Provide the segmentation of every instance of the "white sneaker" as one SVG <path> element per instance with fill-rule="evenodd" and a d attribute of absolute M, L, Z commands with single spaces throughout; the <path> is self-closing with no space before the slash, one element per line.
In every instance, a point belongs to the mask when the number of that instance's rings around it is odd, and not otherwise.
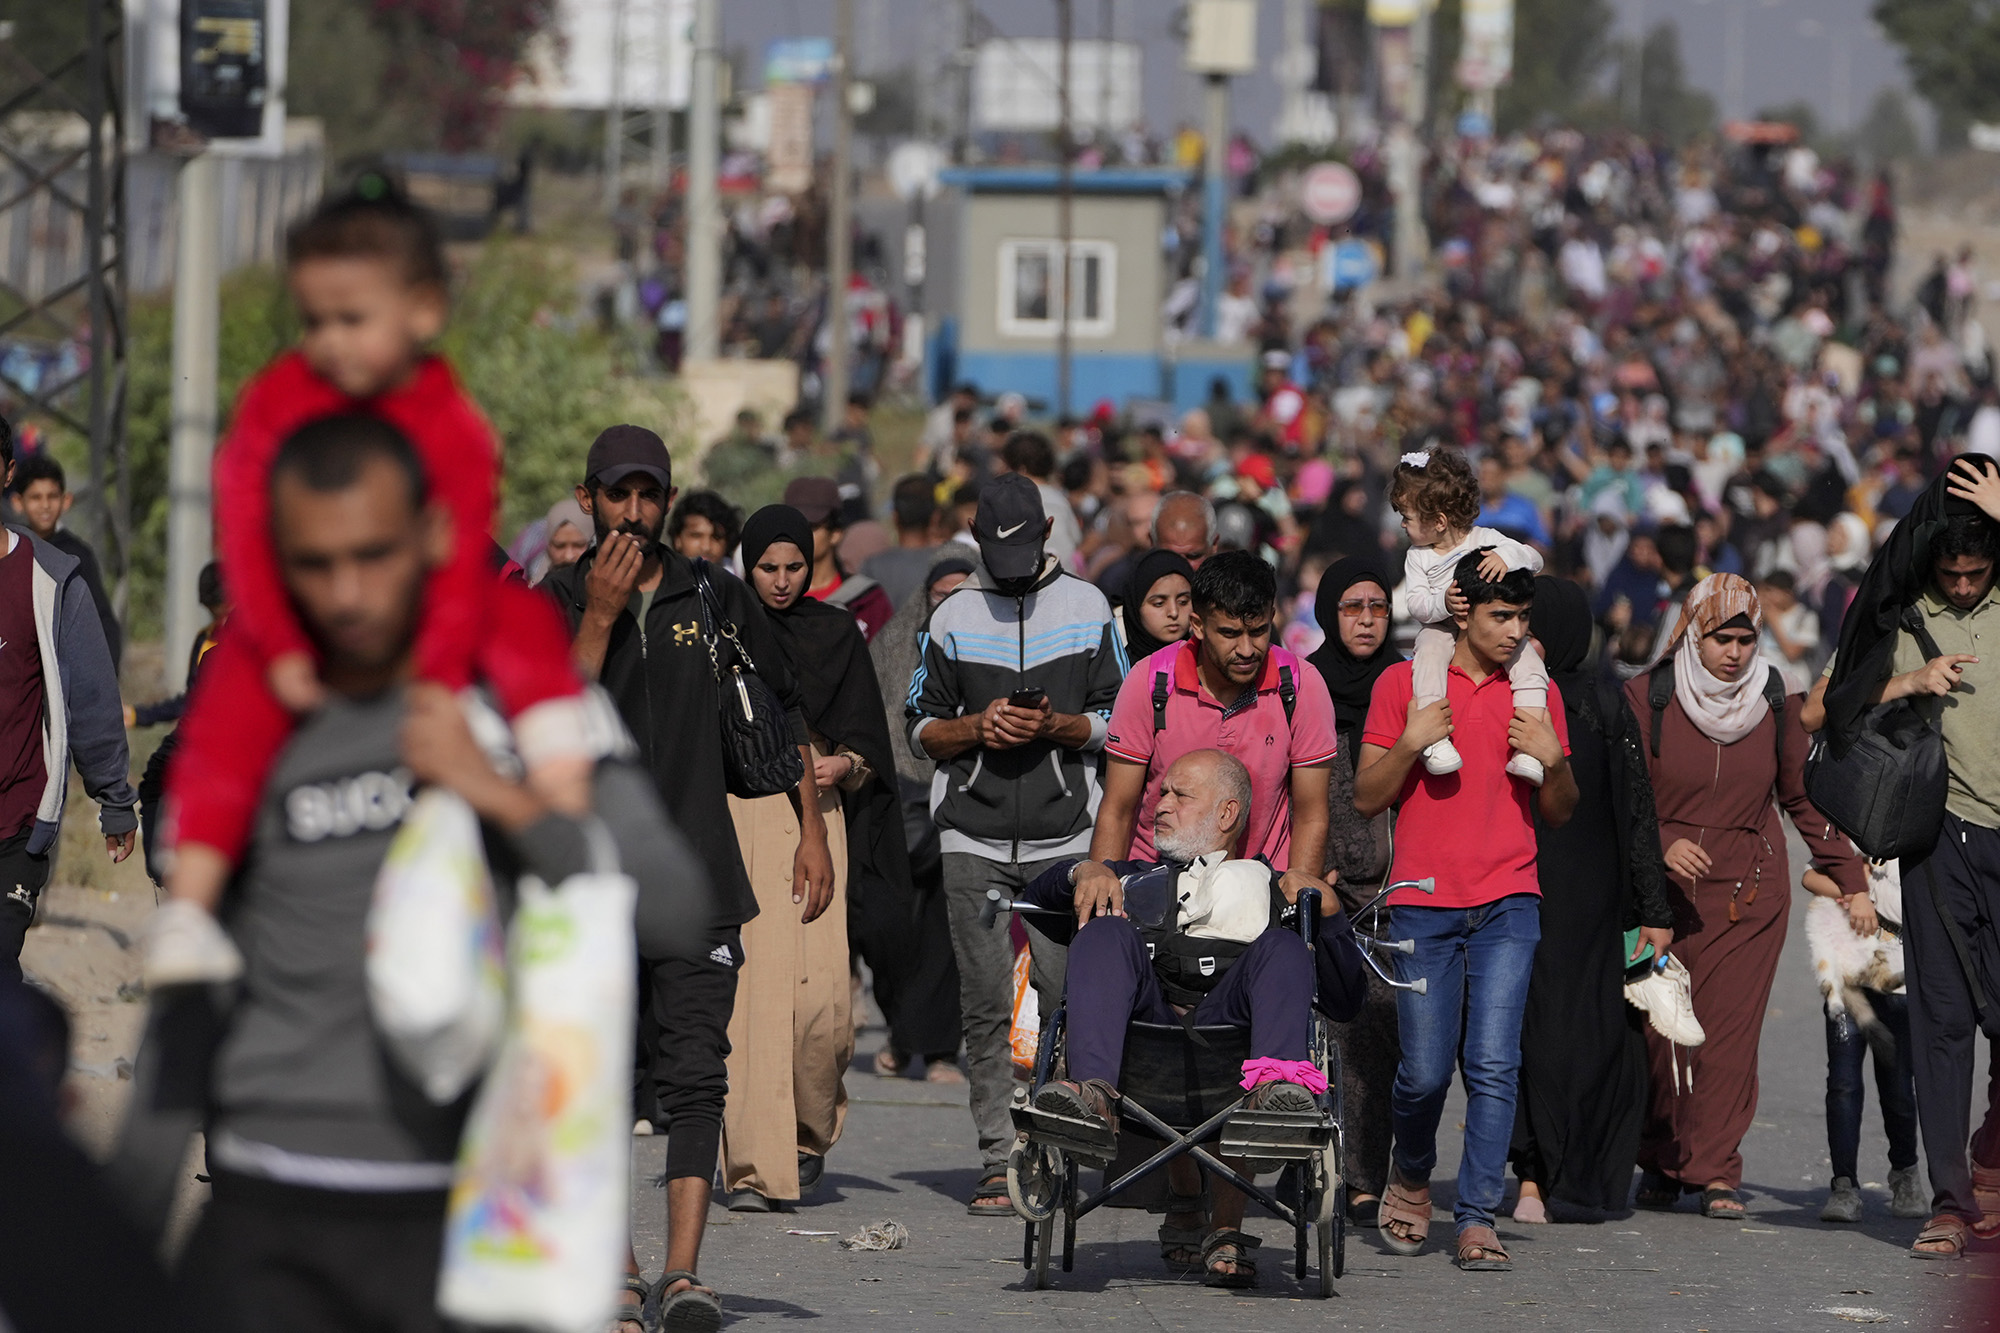
<path fill-rule="evenodd" d="M 1463 765 L 1462 757 L 1448 738 L 1434 743 L 1422 752 L 1425 769 L 1433 775 L 1444 775 L 1458 771 Z"/>
<path fill-rule="evenodd" d="M 1505 771 L 1512 776 L 1518 777 L 1538 788 L 1543 785 L 1545 778 L 1544 765 L 1537 759 L 1525 753 L 1515 752 L 1506 766 Z"/>
<path fill-rule="evenodd" d="M 1677 1046 L 1699 1046 L 1705 1042 L 1705 1032 L 1694 1014 L 1691 999 L 1691 976 L 1681 961 L 1669 954 L 1662 965 L 1648 970 L 1645 977 L 1625 983 L 1624 992 L 1629 1002 L 1646 1014 L 1654 1030 Z"/>
<path fill-rule="evenodd" d="M 170 898 L 159 906 L 147 925 L 144 943 L 143 979 L 148 988 L 233 981 L 243 973 L 243 956 L 211 913 L 191 901 Z"/>

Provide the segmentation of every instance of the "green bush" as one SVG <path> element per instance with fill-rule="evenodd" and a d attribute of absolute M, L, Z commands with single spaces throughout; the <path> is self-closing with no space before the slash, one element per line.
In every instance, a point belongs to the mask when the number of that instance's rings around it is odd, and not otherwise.
<path fill-rule="evenodd" d="M 620 421 L 636 421 L 659 431 L 679 457 L 692 449 L 692 415 L 685 397 L 669 380 L 649 375 L 643 357 L 621 347 L 588 319 L 567 261 L 514 238 L 497 238 L 477 248 L 461 275 L 452 324 L 440 347 L 455 365 L 467 392 L 491 420 L 503 444 L 505 473 L 499 531 L 504 540 L 566 493 L 580 477 L 583 456 L 598 430 Z M 131 310 L 128 415 L 133 536 L 128 603 L 130 633 L 140 640 L 160 635 L 166 558 L 167 466 L 171 421 L 171 297 L 137 300 Z M 247 380 L 296 338 L 296 324 L 281 277 L 271 269 L 234 274 L 224 285 L 217 388 L 226 413 Z M 57 443 L 66 465 L 88 471 L 80 440 Z"/>

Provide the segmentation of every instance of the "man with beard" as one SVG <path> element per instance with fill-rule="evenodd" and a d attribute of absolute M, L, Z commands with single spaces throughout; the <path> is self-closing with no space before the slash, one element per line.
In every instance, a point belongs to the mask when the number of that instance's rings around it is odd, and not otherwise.
<path fill-rule="evenodd" d="M 1064 570 L 1044 548 L 1051 524 L 1033 480 L 1012 472 L 990 481 L 980 493 L 973 528 L 983 567 L 935 607 L 919 639 L 919 662 L 908 693 L 908 738 L 917 758 L 937 761 L 930 801 L 940 836 L 945 894 L 959 973 L 973 1115 L 984 1165 L 968 1210 L 975 1215 L 1011 1216 L 1005 1161 L 1014 1138 L 1008 1107 L 1013 1078 L 1009 1044 L 1013 958 L 1007 933 L 986 929 L 978 919 L 989 888 L 1013 898 L 1054 862 L 1086 856 L 1100 799 L 1097 754 L 1104 746 L 1110 712 L 1128 665 L 1102 592 Z M 1032 937 L 1037 991 L 1048 999 L 1060 994 L 1062 950 L 1038 935 Z"/>
<path fill-rule="evenodd" d="M 1022 896 L 1038 906 L 1073 915 L 1065 1078 L 1045 1084 L 1035 1099 L 1039 1109 L 1116 1128 L 1126 1029 L 1131 1022 L 1247 1027 L 1251 1058 L 1243 1065 L 1249 1110 L 1312 1114 L 1312 1091 L 1325 1087 L 1310 1059 L 1311 1013 L 1315 1003 L 1336 1021 L 1352 1020 L 1363 1000 L 1365 971 L 1349 923 L 1324 879 L 1297 872 L 1278 878 L 1264 861 L 1231 859 L 1253 816 L 1252 774 L 1237 757 L 1211 747 L 1182 754 L 1161 775 L 1150 855 L 1116 860 L 1063 860 L 1041 875 Z M 1169 1223 L 1161 1232 L 1162 1254 L 1173 1268 L 1203 1264 L 1208 1285 L 1238 1288 L 1254 1284 L 1256 1240 L 1241 1233 L 1246 1198 L 1220 1178 L 1211 1182 L 1211 1208 L 1203 1210 L 1201 1183 L 1191 1159 L 1174 1162 Z M 1310 950 L 1280 914 L 1306 888 L 1317 889 L 1327 910 Z M 1037 929 L 1069 930 L 1036 917 Z M 1172 1225 L 1176 1218 L 1197 1224 L 1185 1230 Z"/>
<path fill-rule="evenodd" d="M 739 927 L 758 912 L 729 813 L 719 717 L 721 697 L 707 639 L 727 661 L 734 651 L 705 616 L 695 566 L 661 540 L 674 494 L 669 453 L 658 435 L 634 424 L 609 427 L 592 444 L 577 499 L 594 524 L 597 545 L 576 563 L 554 570 L 543 584 L 569 618 L 576 664 L 587 678 L 599 681 L 614 699 L 675 823 L 686 832 L 717 891 L 717 935 L 695 959 L 649 965 L 649 1007 L 640 1024 L 653 1087 L 640 1095 L 640 1117 L 662 1122 L 669 1135 L 665 1172 L 669 1214 L 668 1275 L 665 1304 L 706 1296 L 693 1282 L 719 1144 L 726 1078 L 727 1034 L 742 956 Z M 794 865 L 793 901 L 809 921 L 832 899 L 833 872 L 795 680 L 752 591 L 720 567 L 705 566 L 706 576 L 752 667 L 785 706 L 805 770 L 798 795 L 802 834 Z"/>

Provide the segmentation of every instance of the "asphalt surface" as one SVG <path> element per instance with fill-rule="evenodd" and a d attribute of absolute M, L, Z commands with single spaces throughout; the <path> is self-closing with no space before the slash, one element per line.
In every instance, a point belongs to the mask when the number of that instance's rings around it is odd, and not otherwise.
<path fill-rule="evenodd" d="M 1738 1223 L 1702 1219 L 1689 1199 L 1673 1214 L 1636 1212 L 1599 1221 L 1524 1227 L 1502 1218 L 1498 1230 L 1516 1260 L 1511 1274 L 1460 1274 L 1449 1261 L 1450 1207 L 1463 1095 L 1456 1090 L 1445 1112 L 1431 1248 L 1413 1259 L 1390 1254 L 1369 1231 L 1351 1236 L 1337 1295 L 1322 1304 L 1291 1277 L 1289 1228 L 1254 1211 L 1246 1229 L 1264 1238 L 1259 1289 L 1227 1293 L 1166 1274 L 1153 1238 L 1158 1216 L 1105 1208 L 1079 1222 L 1074 1272 L 1050 1272 L 1051 1290 L 1031 1291 L 1021 1264 L 1023 1225 L 1012 1219 L 970 1218 L 962 1205 L 977 1177 L 977 1152 L 963 1088 L 879 1078 L 866 1071 L 881 1032 L 869 1029 L 847 1083 L 851 1114 L 818 1193 L 792 1213 L 758 1215 L 712 1210 L 701 1261 L 704 1278 L 722 1292 L 727 1326 L 746 1329 L 812 1321 L 814 1329 L 936 1329 L 962 1320 L 984 1328 L 1148 1328 L 1238 1333 L 1335 1324 L 1360 1331 L 1433 1327 L 1576 1330 L 1833 1330 L 1864 1323 L 1923 1330 L 2000 1326 L 2000 1251 L 1949 1264 L 1913 1260 L 1906 1251 L 1920 1224 L 1888 1216 L 1886 1147 L 1871 1090 L 1861 1157 L 1867 1206 L 1863 1223 L 1841 1227 L 1816 1220 L 1830 1174 L 1824 1130 L 1824 1028 L 1797 909 L 1761 1045 L 1761 1104 L 1745 1145 L 1747 1216 Z M 649 1185 L 663 1158 L 663 1139 L 635 1139 L 635 1213 L 641 1262 L 657 1274 L 664 1254 L 663 1195 Z M 909 1246 L 885 1254 L 844 1251 L 838 1240 L 884 1219 L 904 1224 Z"/>

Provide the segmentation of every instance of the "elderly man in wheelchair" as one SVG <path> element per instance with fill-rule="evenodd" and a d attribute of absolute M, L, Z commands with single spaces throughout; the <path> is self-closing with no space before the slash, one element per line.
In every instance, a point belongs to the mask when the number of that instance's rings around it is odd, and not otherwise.
<path fill-rule="evenodd" d="M 1195 1145 L 1207 1139 L 1259 1139 L 1276 1159 L 1251 1164 L 1268 1167 L 1299 1162 L 1298 1180 L 1318 1180 L 1323 1295 L 1339 1263 L 1328 1258 L 1328 1230 L 1339 1228 L 1319 1197 L 1337 1195 L 1337 1088 L 1330 1098 L 1326 1044 L 1313 1010 L 1343 1021 L 1357 1012 L 1364 994 L 1363 960 L 1348 921 L 1338 909 L 1315 921 L 1318 902 L 1335 902 L 1321 881 L 1295 874 L 1280 879 L 1262 861 L 1230 860 L 1251 807 L 1251 781 L 1241 762 L 1218 750 L 1182 756 L 1165 774 L 1153 825 L 1159 863 L 1071 861 L 1050 868 L 1011 906 L 1029 912 L 1032 926 L 1059 938 L 1072 930 L 1064 1007 L 1055 1016 L 1064 1076 L 1056 1079 L 1057 1032 L 1046 1031 L 1031 1104 L 1016 1106 L 1023 1151 L 1053 1142 L 1066 1155 L 1108 1162 L 1125 1111 L 1143 1132 L 1170 1142 L 1169 1150 L 1078 1207 L 1072 1167 L 1063 1190 L 1065 1269 L 1076 1215 L 1092 1209 L 1166 1158 L 1170 1173 L 1168 1224 L 1161 1232 L 1163 1258 L 1182 1268 L 1201 1262 L 1209 1285 L 1241 1287 L 1255 1283 L 1254 1238 L 1241 1231 L 1247 1196 L 1229 1180 L 1253 1188 L 1241 1157 L 1217 1159 Z M 1205 1118 L 1198 1100 L 1186 1119 L 1208 1119 L 1200 1128 L 1170 1127 L 1118 1088 L 1127 1067 L 1128 1032 L 1137 1040 L 1152 1027 L 1148 1060 L 1172 1065 L 1168 1080 L 1183 1078 L 1182 1060 L 1159 1058 L 1173 1037 L 1186 1040 L 1185 1079 L 1197 1080 L 1197 1056 L 1213 1069 L 1224 1042 L 1249 1057 L 1211 1076 L 1230 1081 L 1220 1112 Z M 1259 1191 L 1259 1201 L 1295 1224 L 1302 1280 L 1309 1189 L 1297 1188 L 1292 1212 Z M 1215 1175 L 1211 1213 L 1203 1217 L 1198 1159 Z M 1044 1225 L 1037 1281 L 1045 1274 L 1049 1236 Z M 1032 1164 L 1046 1175 L 1050 1158 Z"/>

